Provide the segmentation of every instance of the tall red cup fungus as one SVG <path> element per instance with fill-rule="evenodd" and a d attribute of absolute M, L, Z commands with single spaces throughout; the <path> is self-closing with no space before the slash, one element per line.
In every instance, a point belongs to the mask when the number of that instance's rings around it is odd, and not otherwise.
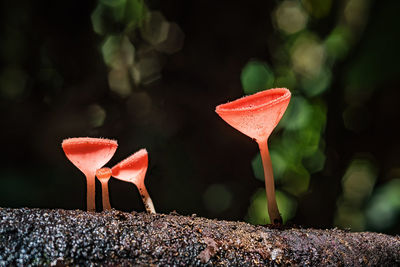
<path fill-rule="evenodd" d="M 102 185 L 102 200 L 103 210 L 110 210 L 111 208 L 110 202 L 109 199 L 108 182 L 112 174 L 111 169 L 106 167 L 107 168 L 102 168 L 96 171 L 96 177 L 98 178 Z"/>
<path fill-rule="evenodd" d="M 154 205 L 145 186 L 144 181 L 147 170 L 148 164 L 148 154 L 146 149 L 142 149 L 122 161 L 112 168 L 112 176 L 118 179 L 129 182 L 135 184 L 138 189 L 141 196 L 147 212 L 151 213 L 155 213 Z"/>
<path fill-rule="evenodd" d="M 81 171 L 85 174 L 87 182 L 87 211 L 95 211 L 95 177 L 96 171 L 106 164 L 114 154 L 118 146 L 117 142 L 113 140 L 97 138 L 82 137 L 78 138 L 73 138 L 65 139 L 62 143 L 62 147 L 68 159 Z"/>
<path fill-rule="evenodd" d="M 268 139 L 271 133 L 282 117 L 289 103 L 291 95 L 290 91 L 285 88 L 277 88 L 259 92 L 216 107 L 217 114 L 230 125 L 234 128 L 253 139 L 258 143 L 263 164 L 265 180 L 269 216 L 272 223 L 282 223 L 282 219 L 279 212 L 276 201 L 274 183 L 273 173 L 270 156 L 268 148 Z"/>

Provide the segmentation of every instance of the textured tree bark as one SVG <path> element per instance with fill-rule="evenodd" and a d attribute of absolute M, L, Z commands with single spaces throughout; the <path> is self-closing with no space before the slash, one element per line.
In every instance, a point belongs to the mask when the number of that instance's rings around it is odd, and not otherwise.
<path fill-rule="evenodd" d="M 127 265 L 212 265 L 221 266 L 234 265 L 249 266 L 302 265 L 325 266 L 329 265 L 340 266 L 363 266 L 368 265 L 395 266 L 400 264 L 400 237 L 368 232 L 353 233 L 335 229 L 331 230 L 301 229 L 274 229 L 262 226 L 254 226 L 247 223 L 211 220 L 195 216 L 182 216 L 175 214 L 126 213 L 113 210 L 98 213 L 75 210 L 9 209 L 0 208 L 0 266 L 19 265 Z"/>

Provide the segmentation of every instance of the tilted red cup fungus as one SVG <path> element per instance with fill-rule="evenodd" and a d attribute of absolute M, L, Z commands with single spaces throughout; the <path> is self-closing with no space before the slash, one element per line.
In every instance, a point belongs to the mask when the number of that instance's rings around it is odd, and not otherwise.
<path fill-rule="evenodd" d="M 144 181 L 148 165 L 148 154 L 146 149 L 142 149 L 125 159 L 112 168 L 112 176 L 118 179 L 129 182 L 135 184 L 138 189 L 141 196 L 147 212 L 151 213 L 155 213 L 154 205 L 145 186 Z"/>
<path fill-rule="evenodd" d="M 62 147 L 67 158 L 81 171 L 85 174 L 87 182 L 87 211 L 95 211 L 95 177 L 96 171 L 106 164 L 113 156 L 118 146 L 117 142 L 113 140 L 98 138 L 81 137 L 79 138 L 73 138 L 65 139 L 62 143 Z"/>
<path fill-rule="evenodd" d="M 101 182 L 102 188 L 102 198 L 103 210 L 110 210 L 111 208 L 109 197 L 108 182 L 112 174 L 111 169 L 106 167 L 104 168 L 102 168 L 96 171 L 96 176 L 99 180 Z"/>
<path fill-rule="evenodd" d="M 283 88 L 277 88 L 262 91 L 216 107 L 216 113 L 231 126 L 239 131 L 255 140 L 258 143 L 263 164 L 265 180 L 269 216 L 272 223 L 283 223 L 277 205 L 275 195 L 273 172 L 268 147 L 268 138 L 282 117 L 289 103 L 291 96 L 290 90 Z"/>

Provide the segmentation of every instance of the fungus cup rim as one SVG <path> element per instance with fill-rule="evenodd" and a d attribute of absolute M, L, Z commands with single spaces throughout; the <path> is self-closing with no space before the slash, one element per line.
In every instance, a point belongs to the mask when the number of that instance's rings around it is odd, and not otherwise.
<path fill-rule="evenodd" d="M 140 160 L 144 157 L 148 157 L 148 153 L 146 149 L 140 149 L 140 150 L 136 152 L 128 157 L 121 161 L 112 168 L 110 169 L 113 169 L 117 167 L 122 168 L 126 167 L 133 163 Z"/>
<path fill-rule="evenodd" d="M 104 179 L 108 179 L 112 176 L 112 172 L 110 168 L 106 167 L 104 167 L 102 168 L 97 170 L 96 172 L 96 176 L 99 180 Z"/>
<path fill-rule="evenodd" d="M 118 144 L 116 140 L 109 139 L 103 138 L 82 137 L 73 137 L 75 138 L 70 138 L 64 139 L 62 143 L 62 147 L 66 147 L 66 146 L 70 148 L 83 145 L 88 145 L 86 144 L 93 145 L 101 145 L 118 146 Z"/>
<path fill-rule="evenodd" d="M 223 113 L 223 114 L 234 113 L 239 113 L 245 111 L 254 111 L 261 110 L 280 103 L 286 100 L 290 99 L 291 95 L 290 91 L 286 88 L 274 88 L 266 90 L 250 95 L 246 96 L 224 104 L 218 105 L 216 108 L 216 112 L 220 114 Z M 256 105 L 249 105 L 251 102 L 263 97 L 271 96 L 272 95 L 279 95 L 278 97 L 266 102 Z"/>

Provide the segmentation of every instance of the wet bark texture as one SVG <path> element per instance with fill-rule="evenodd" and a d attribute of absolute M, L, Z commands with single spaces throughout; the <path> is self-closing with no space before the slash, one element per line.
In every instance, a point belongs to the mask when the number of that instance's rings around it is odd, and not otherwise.
<path fill-rule="evenodd" d="M 368 265 L 393 266 L 400 265 L 400 237 L 374 233 L 352 233 L 336 229 L 330 230 L 302 229 L 274 229 L 266 227 L 250 225 L 246 223 L 211 220 L 195 216 L 182 216 L 175 214 L 126 213 L 114 210 L 98 213 L 70 210 L 14 209 L 0 209 L 0 266 L 19 265 L 90 265 L 192 265 L 225 266 L 229 265 L 264 266 L 288 265 L 341 266 L 363 266 Z"/>

